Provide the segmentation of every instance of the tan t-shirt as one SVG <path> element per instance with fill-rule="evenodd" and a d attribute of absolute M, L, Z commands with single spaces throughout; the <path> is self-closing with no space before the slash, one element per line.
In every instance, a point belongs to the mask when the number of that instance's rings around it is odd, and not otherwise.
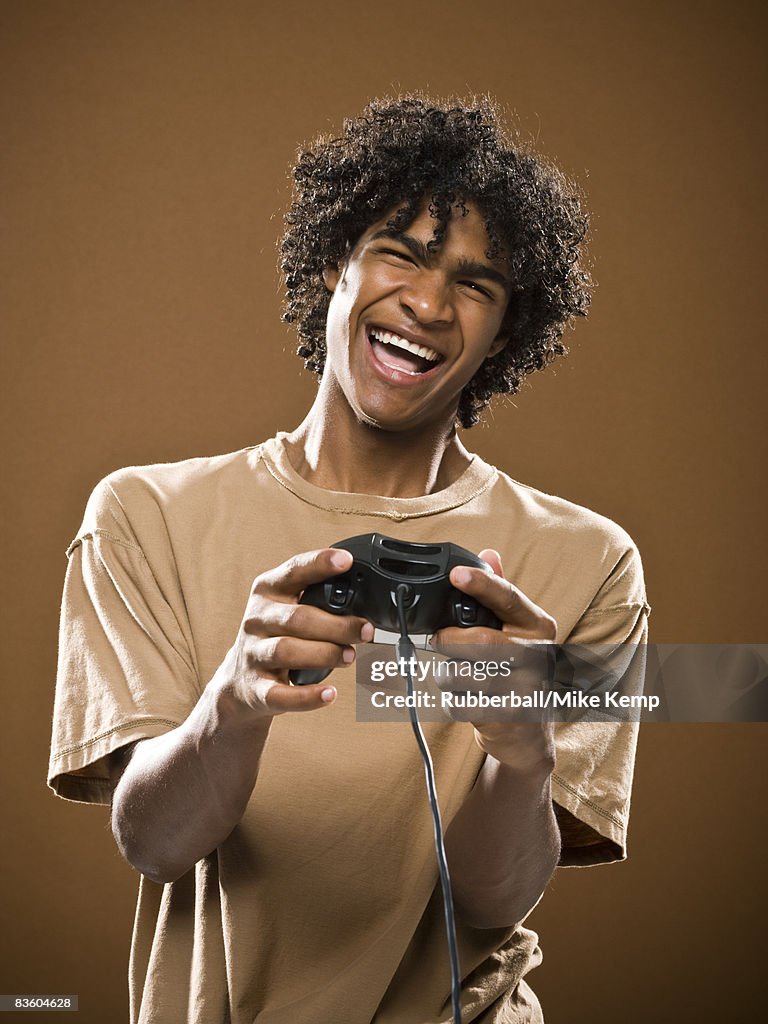
<path fill-rule="evenodd" d="M 628 535 L 610 521 L 573 504 L 521 485 L 476 457 L 455 484 L 430 496 L 400 499 L 323 491 L 297 476 L 280 435 L 258 447 L 214 458 L 120 470 L 97 485 L 68 554 L 49 779 L 54 791 L 67 799 L 108 804 L 112 794 L 105 761 L 112 751 L 132 741 L 161 734 L 184 722 L 235 638 L 253 578 L 292 555 L 367 532 L 381 532 L 412 541 L 451 541 L 474 551 L 491 546 L 500 551 L 507 576 L 558 621 L 560 642 L 644 642 L 647 608 L 639 556 Z M 131 1019 L 134 1024 L 436 1024 L 450 1021 L 450 977 L 431 824 L 421 761 L 408 723 L 356 721 L 354 669 L 336 671 L 337 702 L 321 714 L 283 715 L 274 721 L 251 800 L 241 822 L 222 845 L 176 882 L 162 886 L 141 879 L 130 967 Z M 624 857 L 636 729 L 630 724 L 560 725 L 553 793 L 563 835 L 563 864 L 596 863 Z M 466 1021 L 539 1021 L 538 1003 L 521 976 L 540 960 L 536 934 L 526 929 L 476 930 L 458 922 Z M 426 723 L 446 828 L 477 778 L 483 758 L 468 723 Z"/>

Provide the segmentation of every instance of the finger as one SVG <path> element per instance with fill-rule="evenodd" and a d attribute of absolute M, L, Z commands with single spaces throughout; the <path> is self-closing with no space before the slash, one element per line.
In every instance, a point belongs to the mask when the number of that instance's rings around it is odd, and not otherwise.
<path fill-rule="evenodd" d="M 328 685 L 324 682 L 305 686 L 292 686 L 277 682 L 260 679 L 254 686 L 255 696 L 271 714 L 275 715 L 290 712 L 303 712 L 315 710 L 327 706 L 335 701 L 337 694 L 335 687 Z"/>
<path fill-rule="evenodd" d="M 473 627 L 446 627 L 436 633 L 430 638 L 429 648 L 457 657 L 460 649 L 461 656 L 469 661 L 476 660 L 483 652 L 473 653 L 472 645 L 505 645 L 509 643 L 510 637 L 502 631 L 483 626 Z"/>
<path fill-rule="evenodd" d="M 448 699 L 441 699 L 440 708 L 440 714 L 452 722 L 471 722 L 471 713 L 465 708 L 459 706 L 459 702 L 455 703 Z M 458 691 L 453 695 L 457 698 L 464 696 Z"/>
<path fill-rule="evenodd" d="M 253 592 L 265 596 L 280 600 L 297 599 L 303 590 L 311 584 L 323 581 L 346 571 L 351 567 L 353 560 L 351 553 L 342 549 L 325 548 L 299 554 L 257 577 L 253 585 Z"/>
<path fill-rule="evenodd" d="M 470 710 L 467 706 L 467 697 L 469 692 L 466 687 L 466 681 L 452 676 L 450 678 L 442 679 L 436 684 L 440 694 L 439 705 L 441 713 L 452 721 L 471 721 L 473 713 L 477 715 L 477 709 Z"/>
<path fill-rule="evenodd" d="M 372 640 L 374 633 L 373 626 L 364 619 L 357 616 L 339 616 L 310 605 L 305 605 L 261 598 L 252 607 L 255 614 L 247 616 L 243 623 L 243 629 L 247 634 L 265 637 L 274 636 L 288 636 L 313 641 L 325 641 L 341 645 L 348 645 Z"/>
<path fill-rule="evenodd" d="M 459 566 L 450 571 L 450 581 L 458 589 L 474 598 L 497 615 L 505 625 L 512 627 L 511 631 L 521 638 L 554 640 L 556 635 L 556 622 L 550 615 L 532 601 L 519 589 L 499 575 L 492 575 L 482 570 L 466 566 Z"/>
<path fill-rule="evenodd" d="M 355 652 L 353 647 L 317 641 L 307 641 L 296 638 L 279 636 L 267 638 L 256 642 L 248 651 L 247 662 L 249 670 L 260 674 L 264 672 L 271 675 L 293 669 L 325 668 L 329 669 L 351 664 L 355 659 Z"/>

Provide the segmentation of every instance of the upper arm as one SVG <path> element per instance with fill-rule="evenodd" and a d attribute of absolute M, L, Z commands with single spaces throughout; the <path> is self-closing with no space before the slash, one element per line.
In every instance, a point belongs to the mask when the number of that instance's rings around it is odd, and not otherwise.
<path fill-rule="evenodd" d="M 159 532 L 148 553 L 138 544 L 123 506 L 116 502 L 112 489 L 104 483 L 94 491 L 82 527 L 70 548 L 61 609 L 58 664 L 48 783 L 58 795 L 72 800 L 110 804 L 115 783 L 126 768 L 134 742 L 163 734 L 183 722 L 197 702 L 201 689 L 190 641 L 185 607 L 174 580 L 175 571 L 167 540 Z"/>
<path fill-rule="evenodd" d="M 562 840 L 561 865 L 585 865 L 624 859 L 638 726 L 637 721 L 573 720 L 556 724 L 557 763 L 553 776 L 553 793 Z M 566 651 L 570 646 L 572 658 L 588 657 L 592 648 L 598 667 L 608 658 L 612 669 L 623 671 L 622 685 L 628 693 L 642 692 L 649 607 L 647 602 L 641 560 L 636 547 L 630 542 L 621 546 L 611 560 L 613 564 L 590 604 L 564 641 Z"/>

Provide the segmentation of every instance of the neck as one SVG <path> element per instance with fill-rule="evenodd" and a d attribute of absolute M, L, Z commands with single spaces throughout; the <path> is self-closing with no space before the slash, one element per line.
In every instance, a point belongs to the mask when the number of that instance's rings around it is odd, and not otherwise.
<path fill-rule="evenodd" d="M 329 415 L 319 395 L 305 419 L 288 437 L 289 456 L 295 469 L 304 479 L 327 490 L 402 498 L 423 496 L 445 488 L 455 481 L 469 465 L 472 457 L 457 437 L 453 417 L 448 421 L 410 431 L 387 431 L 359 421 L 348 406 L 335 405 L 333 415 Z"/>

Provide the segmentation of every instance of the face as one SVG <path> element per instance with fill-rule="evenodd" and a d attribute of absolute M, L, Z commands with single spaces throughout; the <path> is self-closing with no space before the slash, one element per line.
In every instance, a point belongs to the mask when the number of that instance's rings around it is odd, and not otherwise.
<path fill-rule="evenodd" d="M 340 269 L 328 268 L 323 277 L 332 294 L 327 321 L 327 356 L 325 370 L 335 393 L 345 400 L 359 421 L 386 430 L 402 431 L 426 425 L 453 424 L 462 390 L 485 360 L 499 352 L 508 339 L 501 330 L 510 292 L 504 261 L 490 261 L 485 254 L 491 246 L 478 209 L 468 204 L 466 216 L 455 210 L 439 250 L 430 254 L 426 245 L 432 240 L 435 222 L 425 207 L 413 223 L 398 234 L 386 226 L 394 211 L 366 230 Z"/>

